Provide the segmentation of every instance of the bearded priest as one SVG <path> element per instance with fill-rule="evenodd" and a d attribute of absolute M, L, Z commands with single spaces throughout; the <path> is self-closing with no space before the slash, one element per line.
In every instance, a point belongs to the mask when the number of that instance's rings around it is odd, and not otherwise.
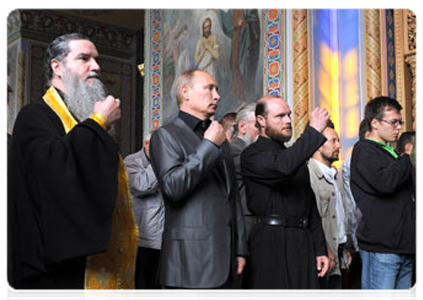
<path fill-rule="evenodd" d="M 15 124 L 10 152 L 11 160 L 8 183 L 8 228 L 9 282 L 12 287 L 19 289 L 104 289 L 134 288 L 134 269 L 138 238 L 138 230 L 134 218 L 128 186 L 128 178 L 116 143 L 108 132 L 113 124 L 121 118 L 120 100 L 110 95 L 106 96 L 105 89 L 99 78 L 100 67 L 97 61 L 98 53 L 94 44 L 86 37 L 76 32 L 58 37 L 47 48 L 45 57 L 46 75 L 50 87 L 42 98 L 29 104 L 20 111 Z"/>

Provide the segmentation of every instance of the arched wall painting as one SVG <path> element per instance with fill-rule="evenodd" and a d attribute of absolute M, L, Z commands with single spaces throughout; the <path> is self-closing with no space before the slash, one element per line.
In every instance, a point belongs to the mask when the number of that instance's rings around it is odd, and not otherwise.
<path fill-rule="evenodd" d="M 144 135 L 172 119 L 178 112 L 175 97 L 175 78 L 182 72 L 188 69 L 195 68 L 204 69 L 216 78 L 221 98 L 215 118 L 219 120 L 225 113 L 235 111 L 242 102 L 254 102 L 264 94 L 284 94 L 285 77 L 284 64 L 285 58 L 284 37 L 285 29 L 284 12 L 280 10 L 237 9 L 235 10 L 147 10 L 146 17 L 145 64 Z"/>

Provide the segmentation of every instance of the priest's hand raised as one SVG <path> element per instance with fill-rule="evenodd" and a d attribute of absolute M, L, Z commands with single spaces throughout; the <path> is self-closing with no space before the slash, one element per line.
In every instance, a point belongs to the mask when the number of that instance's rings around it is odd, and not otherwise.
<path fill-rule="evenodd" d="M 310 117 L 310 126 L 316 129 L 317 131 L 322 132 L 325 128 L 329 119 L 330 119 L 330 116 L 327 110 L 323 108 L 317 107 L 311 112 Z"/>
<path fill-rule="evenodd" d="M 111 125 L 121 118 L 120 100 L 117 98 L 112 97 L 114 96 L 108 95 L 104 101 L 100 101 L 95 103 L 94 108 L 94 113 L 98 113 L 104 116 L 107 120 L 108 125 Z"/>

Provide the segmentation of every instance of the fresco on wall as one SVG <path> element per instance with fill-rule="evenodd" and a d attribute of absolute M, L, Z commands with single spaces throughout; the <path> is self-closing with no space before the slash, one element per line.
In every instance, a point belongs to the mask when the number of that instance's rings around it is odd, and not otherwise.
<path fill-rule="evenodd" d="M 162 43 L 163 115 L 164 124 L 178 114 L 174 90 L 176 77 L 184 71 L 191 68 L 197 68 L 205 70 L 215 77 L 218 83 L 221 100 L 216 115 L 216 119 L 220 119 L 225 113 L 236 110 L 242 101 L 255 102 L 263 93 L 262 57 L 261 48 L 261 13 L 258 9 L 248 10 L 163 10 L 162 27 Z"/>

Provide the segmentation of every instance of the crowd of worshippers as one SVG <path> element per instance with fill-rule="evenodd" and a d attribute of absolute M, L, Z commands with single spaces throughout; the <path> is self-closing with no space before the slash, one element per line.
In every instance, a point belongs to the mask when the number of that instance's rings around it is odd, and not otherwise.
<path fill-rule="evenodd" d="M 8 155 L 8 281 L 16 289 L 296 289 L 408 289 L 415 283 L 416 214 L 415 205 L 415 132 L 403 132 L 402 106 L 394 99 L 381 96 L 367 102 L 353 150 L 336 169 L 341 156 L 339 129 L 334 126 L 326 109 L 318 107 L 310 112 L 308 123 L 299 138 L 292 142 L 292 110 L 283 97 L 267 94 L 253 103 L 245 103 L 218 121 L 213 119 L 219 104 L 218 82 L 206 71 L 195 69 L 187 70 L 177 77 L 175 91 L 179 113 L 175 119 L 160 127 L 145 138 L 141 149 L 123 159 L 112 133 L 114 125 L 121 117 L 120 100 L 114 95 L 109 95 L 101 82 L 97 48 L 88 38 L 80 34 L 67 34 L 54 40 L 46 50 L 46 77 L 48 84 L 45 95 L 22 109 L 15 123 Z"/>

